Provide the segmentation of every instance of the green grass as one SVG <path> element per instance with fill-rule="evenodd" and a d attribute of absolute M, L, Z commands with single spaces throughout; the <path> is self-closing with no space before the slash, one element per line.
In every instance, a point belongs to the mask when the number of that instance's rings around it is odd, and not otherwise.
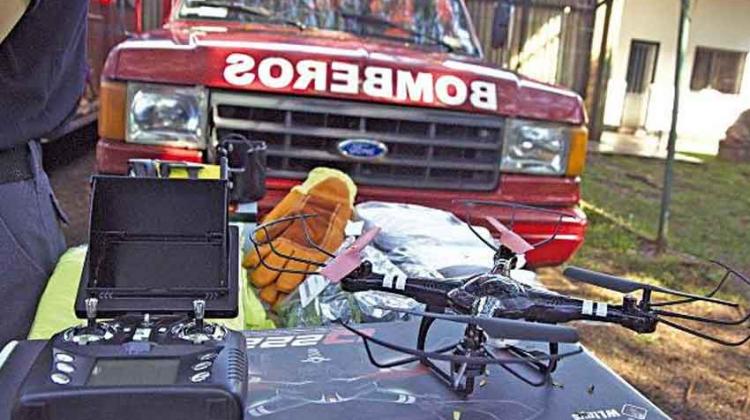
<path fill-rule="evenodd" d="M 590 225 L 585 244 L 570 263 L 598 271 L 627 277 L 638 281 L 696 292 L 708 292 L 724 272 L 710 264 L 692 259 L 687 259 L 682 255 L 671 253 L 657 255 L 645 250 L 646 245 L 640 236 L 627 230 L 607 217 L 594 213 L 588 212 Z"/>
<path fill-rule="evenodd" d="M 706 161 L 702 166 L 677 162 L 675 166 L 673 196 L 668 238 L 671 249 L 705 259 L 719 259 L 746 269 L 750 269 L 750 165 L 724 162 L 711 157 L 701 156 Z M 620 156 L 591 155 L 583 183 L 583 199 L 645 236 L 654 239 L 657 233 L 664 165 L 663 161 Z"/>
<path fill-rule="evenodd" d="M 656 254 L 654 240 L 657 230 L 664 162 L 631 157 L 592 155 L 583 180 L 583 197 L 590 224 L 585 243 L 571 263 L 593 269 L 686 291 L 705 294 L 715 286 L 725 272 L 705 260 L 714 258 L 722 260 L 750 274 L 750 165 L 738 165 L 707 158 L 704 165 L 676 164 L 669 247 L 665 253 Z M 687 340 L 683 343 L 684 336 L 668 333 L 633 335 L 610 329 L 592 330 L 586 333 L 585 343 L 617 371 L 676 418 L 733 418 L 747 404 L 732 396 L 741 394 L 748 387 L 746 371 L 747 347 L 725 350 L 710 343 Z M 685 383 L 704 384 L 708 375 L 697 363 L 712 356 L 711 367 L 715 372 L 730 372 L 708 376 L 714 382 L 691 395 L 689 404 L 683 402 Z M 734 301 L 746 308 L 750 299 L 745 285 L 735 279 L 718 297 Z M 698 315 L 726 318 L 730 316 L 715 305 L 697 304 L 672 309 Z M 743 335 L 744 326 L 733 330 L 721 328 L 728 334 Z M 590 294 L 603 293 L 600 289 L 581 287 Z M 662 294 L 656 294 L 655 300 L 668 298 Z M 716 329 L 710 329 L 710 333 L 724 335 Z"/>
<path fill-rule="evenodd" d="M 716 258 L 746 272 L 750 272 L 750 165 L 723 162 L 711 157 L 700 156 L 706 162 L 702 165 L 676 163 L 669 235 L 669 252 L 655 256 L 652 240 L 656 237 L 660 204 L 664 161 L 621 156 L 590 155 L 582 186 L 584 201 L 591 207 L 586 211 L 591 221 L 585 244 L 572 263 L 682 289 L 707 290 L 722 272 L 704 261 Z"/>

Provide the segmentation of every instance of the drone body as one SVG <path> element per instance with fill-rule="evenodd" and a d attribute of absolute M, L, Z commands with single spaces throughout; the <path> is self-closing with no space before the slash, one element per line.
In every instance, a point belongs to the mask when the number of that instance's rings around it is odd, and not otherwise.
<path fill-rule="evenodd" d="M 655 331 L 657 323 L 656 315 L 642 309 L 631 296 L 624 297 L 622 305 L 614 305 L 561 295 L 541 288 L 536 288 L 500 274 L 487 273 L 473 276 L 465 280 L 448 279 L 439 281 L 428 279 L 402 279 L 401 283 L 385 281 L 377 278 L 347 277 L 341 283 L 343 289 L 350 292 L 376 290 L 394 293 L 412 298 L 434 309 L 447 309 L 458 314 L 527 321 L 551 324 L 564 323 L 577 320 L 585 320 L 615 323 L 639 333 L 649 333 Z"/>

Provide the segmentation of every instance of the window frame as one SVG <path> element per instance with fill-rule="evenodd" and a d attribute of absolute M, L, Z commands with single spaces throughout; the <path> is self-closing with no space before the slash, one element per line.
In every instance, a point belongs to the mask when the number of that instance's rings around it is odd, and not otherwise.
<path fill-rule="evenodd" d="M 742 92 L 743 81 L 748 55 L 748 51 L 719 48 L 704 46 L 696 46 L 694 53 L 692 69 L 691 68 L 690 87 L 690 91 L 698 91 L 706 89 L 711 89 L 719 91 L 723 94 L 738 95 Z M 715 86 L 714 81 L 719 78 L 718 69 L 717 56 L 722 53 L 736 55 L 738 60 L 736 68 L 735 82 L 731 89 L 720 89 L 725 86 Z M 698 59 L 702 58 L 701 51 L 708 56 L 708 63 L 699 63 Z M 703 71 L 706 65 L 707 67 L 706 74 L 698 74 L 699 68 Z"/>

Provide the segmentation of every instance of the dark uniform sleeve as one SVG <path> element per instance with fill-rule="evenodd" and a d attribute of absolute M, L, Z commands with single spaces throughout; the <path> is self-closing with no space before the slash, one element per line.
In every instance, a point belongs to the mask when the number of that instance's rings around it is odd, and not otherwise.
<path fill-rule="evenodd" d="M 44 0 L 31 0 L 27 9 L 27 13 L 32 11 L 36 9 L 36 7 Z"/>
<path fill-rule="evenodd" d="M 31 0 L 29 7 L 5 40 L 0 45 L 0 124 L 0 151 L 44 136 L 63 124 L 75 109 L 84 88 L 86 73 L 86 26 L 89 0 Z"/>

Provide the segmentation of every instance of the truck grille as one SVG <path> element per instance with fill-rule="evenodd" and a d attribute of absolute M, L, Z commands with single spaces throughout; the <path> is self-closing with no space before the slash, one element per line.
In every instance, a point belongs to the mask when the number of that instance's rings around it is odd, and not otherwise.
<path fill-rule="evenodd" d="M 218 91 L 211 94 L 212 119 L 212 135 L 215 142 L 234 132 L 250 139 L 265 141 L 268 145 L 268 175 L 272 177 L 293 178 L 304 178 L 311 169 L 318 166 L 334 167 L 348 173 L 358 184 L 420 188 L 437 188 L 471 190 L 492 190 L 498 183 L 503 123 L 499 117 L 448 111 L 301 97 L 240 94 Z M 363 139 L 376 140 L 386 145 L 389 152 L 382 158 L 373 160 L 352 159 L 338 152 L 337 145 L 346 139 Z"/>

